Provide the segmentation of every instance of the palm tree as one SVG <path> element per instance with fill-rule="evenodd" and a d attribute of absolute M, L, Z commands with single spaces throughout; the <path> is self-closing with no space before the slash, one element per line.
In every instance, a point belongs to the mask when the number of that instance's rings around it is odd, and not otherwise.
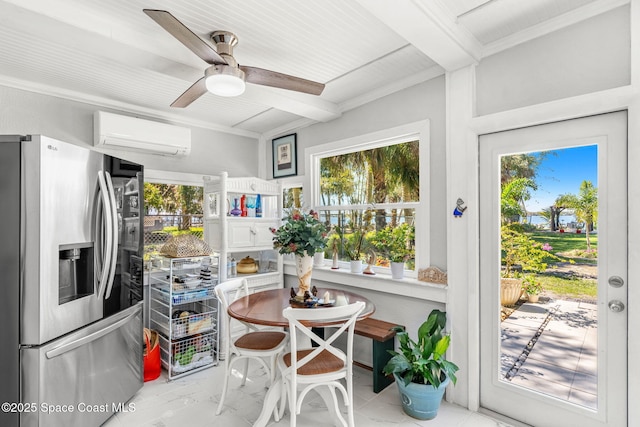
<path fill-rule="evenodd" d="M 573 209 L 577 220 L 585 223 L 585 235 L 587 247 L 587 251 L 591 252 L 590 238 L 589 233 L 594 230 L 594 225 L 597 221 L 598 211 L 598 199 L 597 188 L 593 186 L 592 182 L 587 180 L 583 180 L 580 186 L 579 194 L 577 196 L 573 195 L 566 195 L 568 206 Z"/>
<path fill-rule="evenodd" d="M 561 213 L 566 209 L 572 204 L 572 199 L 573 195 L 567 194 L 560 194 L 556 199 L 553 205 L 549 207 L 549 210 L 551 218 L 550 224 L 551 228 L 551 231 L 556 231 L 560 226 L 559 221 Z"/>
<path fill-rule="evenodd" d="M 553 221 L 554 213 L 552 209 L 553 207 L 549 208 L 543 208 L 540 212 L 536 213 L 545 220 L 549 225 L 551 230 L 553 231 L 555 230 Z"/>
<path fill-rule="evenodd" d="M 395 186 L 394 190 L 401 194 L 402 201 L 406 202 L 419 200 L 419 192 L 420 188 L 419 177 L 419 141 L 411 141 L 411 142 L 389 146 L 389 161 L 384 165 L 388 169 L 389 181 Z M 410 221 L 410 216 L 409 209 L 405 209 L 404 212 L 405 221 Z"/>
<path fill-rule="evenodd" d="M 371 204 L 375 205 L 397 201 L 414 201 L 418 199 L 419 189 L 419 141 L 411 141 L 404 143 L 398 144 L 324 158 L 320 161 L 321 171 L 321 196 L 324 203 L 329 204 L 329 198 L 335 198 L 330 202 L 340 204 Z M 375 221 L 376 229 L 383 229 L 387 224 L 386 210 L 382 209 L 375 209 Z"/>
<path fill-rule="evenodd" d="M 504 224 L 518 221 L 520 217 L 527 215 L 526 208 L 524 202 L 531 198 L 530 190 L 536 190 L 537 186 L 535 182 L 528 178 L 514 178 L 502 186 L 501 195 L 501 213 L 502 223 Z"/>
<path fill-rule="evenodd" d="M 536 180 L 538 168 L 544 159 L 550 152 L 539 152 L 531 154 L 526 153 L 506 155 L 501 157 L 500 162 L 501 208 L 503 212 L 502 220 L 507 222 L 512 221 L 521 216 L 527 216 L 527 211 L 525 202 L 531 198 L 530 190 L 537 190 L 537 185 Z"/>

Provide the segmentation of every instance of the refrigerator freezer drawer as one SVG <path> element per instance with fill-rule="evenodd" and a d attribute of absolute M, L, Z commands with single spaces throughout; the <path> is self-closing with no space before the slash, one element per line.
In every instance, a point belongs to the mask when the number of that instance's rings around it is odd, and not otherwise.
<path fill-rule="evenodd" d="M 142 302 L 135 306 L 42 346 L 21 349 L 21 369 L 22 395 L 21 402 L 30 404 L 37 410 L 21 413 L 21 427 L 72 427 L 99 426 L 117 411 L 128 409 L 127 401 L 143 386 L 142 350 Z"/>

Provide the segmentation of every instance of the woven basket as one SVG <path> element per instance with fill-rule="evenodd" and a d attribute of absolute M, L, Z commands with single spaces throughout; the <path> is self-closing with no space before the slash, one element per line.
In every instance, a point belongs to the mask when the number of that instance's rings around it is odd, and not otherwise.
<path fill-rule="evenodd" d="M 206 242 L 191 234 L 186 234 L 184 235 L 179 235 L 171 237 L 160 249 L 160 253 L 166 256 L 179 258 L 197 256 L 205 256 L 209 255 L 213 252 Z"/>

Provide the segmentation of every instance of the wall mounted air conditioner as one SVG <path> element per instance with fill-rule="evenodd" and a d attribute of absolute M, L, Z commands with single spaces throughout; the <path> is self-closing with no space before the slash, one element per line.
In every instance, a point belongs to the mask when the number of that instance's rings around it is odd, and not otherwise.
<path fill-rule="evenodd" d="M 97 110 L 94 114 L 94 146 L 146 153 L 170 156 L 184 156 L 189 154 L 191 149 L 191 132 L 188 128 L 104 112 Z"/>

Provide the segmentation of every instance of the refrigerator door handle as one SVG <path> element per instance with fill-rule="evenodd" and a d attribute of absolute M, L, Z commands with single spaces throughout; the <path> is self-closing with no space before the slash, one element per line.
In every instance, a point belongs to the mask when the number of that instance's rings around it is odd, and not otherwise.
<path fill-rule="evenodd" d="M 117 208 L 114 189 L 111 177 L 108 171 L 104 171 L 110 202 L 111 208 L 109 214 L 112 224 L 112 239 L 111 243 L 112 247 L 109 256 L 109 273 L 107 281 L 107 285 L 104 299 L 108 299 L 111 295 L 117 262 L 118 248 L 118 233 L 119 235 L 118 227 Z"/>
<path fill-rule="evenodd" d="M 128 322 L 140 312 L 142 306 L 134 306 L 135 309 L 130 312 L 130 310 L 124 311 L 110 318 L 111 323 L 103 328 L 73 341 L 61 345 L 46 352 L 46 357 L 50 359 L 54 358 L 102 337 L 119 328 Z"/>
<path fill-rule="evenodd" d="M 98 292 L 97 297 L 103 300 L 106 289 L 108 278 L 110 271 L 110 259 L 112 251 L 113 233 L 113 226 L 111 218 L 111 205 L 104 173 L 103 171 L 98 171 L 99 197 L 98 208 L 99 212 L 96 223 L 96 239 L 99 240 L 96 258 L 98 266 L 103 268 L 98 268 Z"/>
<path fill-rule="evenodd" d="M 101 194 L 100 189 L 97 194 L 97 197 L 95 213 L 94 234 L 95 244 L 94 260 L 95 266 L 95 276 L 98 289 L 101 281 L 101 276 L 103 271 L 104 251 L 104 246 L 103 239 L 104 241 L 103 218 L 103 211 Z"/>

